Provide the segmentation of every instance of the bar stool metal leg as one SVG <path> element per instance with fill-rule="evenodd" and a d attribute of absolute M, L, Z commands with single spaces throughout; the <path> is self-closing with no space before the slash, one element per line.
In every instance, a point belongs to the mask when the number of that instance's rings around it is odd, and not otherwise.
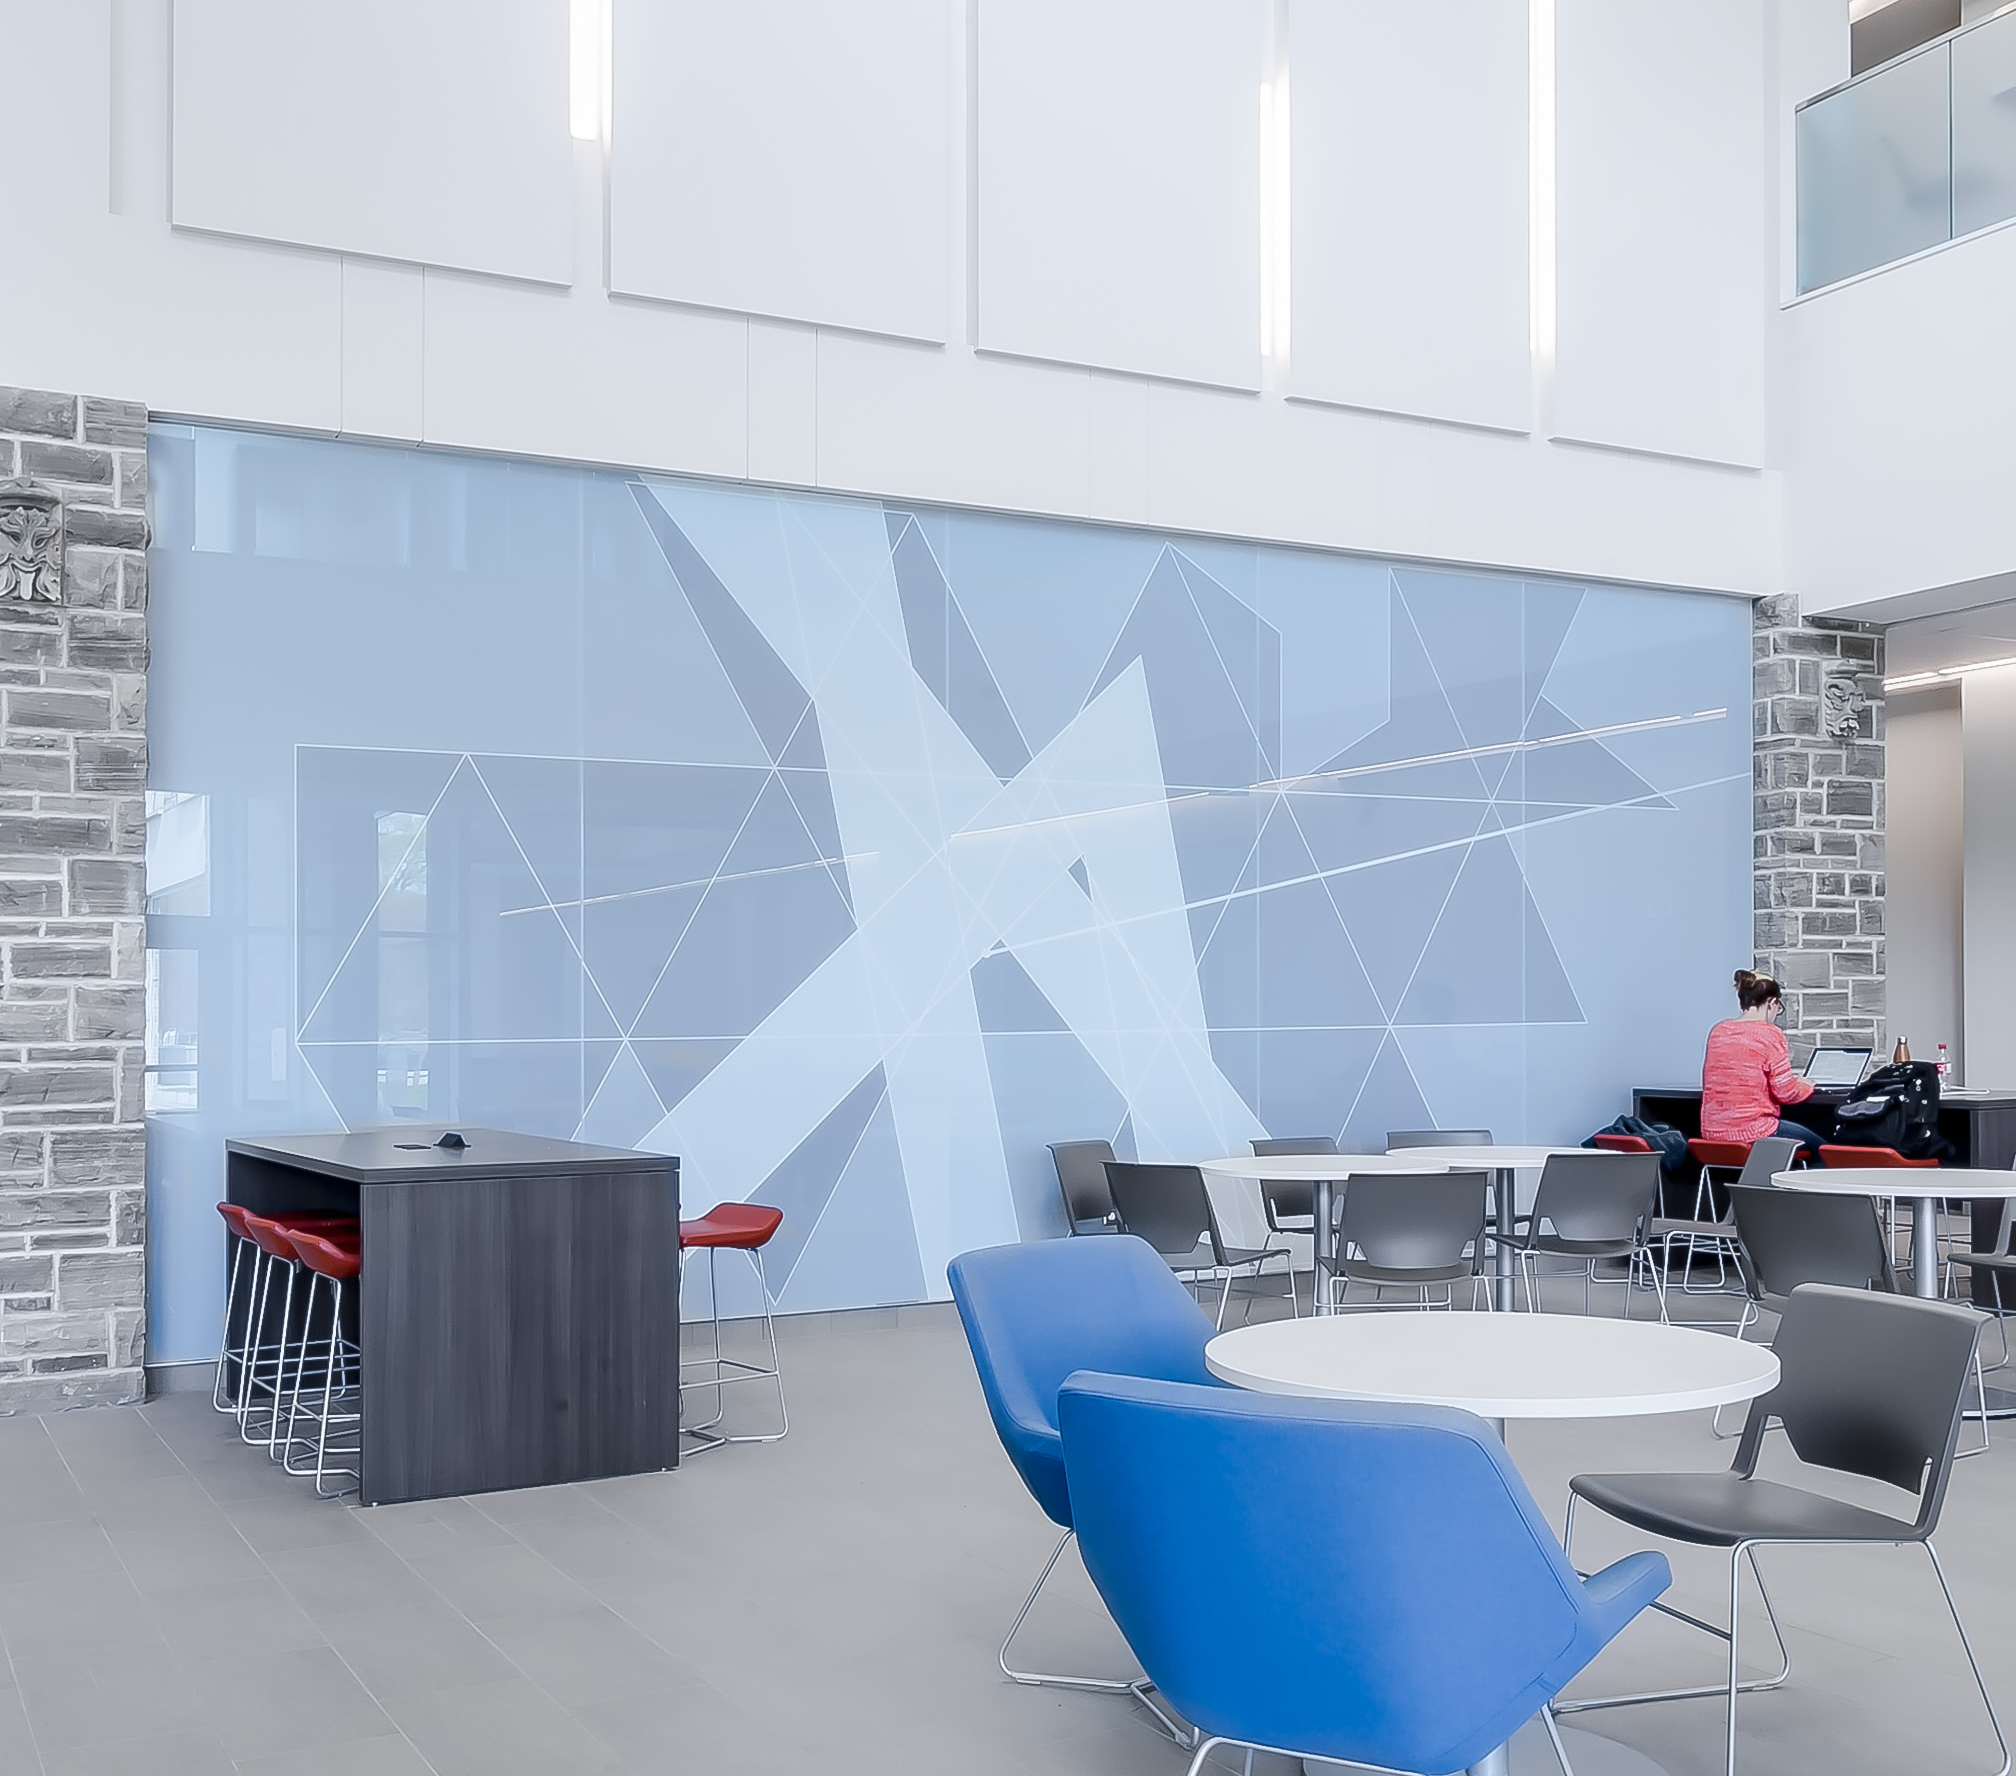
<path fill-rule="evenodd" d="M 222 1414 L 234 1414 L 237 1409 L 237 1394 L 243 1387 L 242 1366 L 233 1368 L 240 1360 L 231 1348 L 232 1325 L 240 1309 L 241 1282 L 256 1265 L 256 1246 L 242 1235 L 234 1234 L 220 1346 L 213 1382 L 212 1409 Z M 254 1263 L 249 1268 L 246 1262 L 248 1247 L 254 1254 Z M 227 1374 L 235 1379 L 227 1389 Z"/>

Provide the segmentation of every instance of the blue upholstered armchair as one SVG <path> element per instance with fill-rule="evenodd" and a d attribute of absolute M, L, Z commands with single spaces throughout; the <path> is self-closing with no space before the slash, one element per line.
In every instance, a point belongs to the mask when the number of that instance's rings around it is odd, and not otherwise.
<path fill-rule="evenodd" d="M 1201 1733 L 1192 1773 L 1215 1744 L 1230 1743 L 1437 1776 L 1465 1769 L 1502 1769 L 1501 1747 L 1537 1711 L 1553 1734 L 1553 1696 L 1671 1582 L 1663 1555 L 1636 1553 L 1585 1580 L 1574 1571 L 1494 1433 L 1481 1419 L 1454 1409 L 1295 1399 L 1112 1375 L 1078 1374 L 1063 1386 L 1058 1407 L 1073 1520 L 1091 1578 L 1154 1685 Z M 1226 1598 L 1201 1607 L 1195 1583 L 1200 1557 L 1229 1578 Z"/>
<path fill-rule="evenodd" d="M 1008 1663 L 1010 1646 L 1072 1537 L 1072 1511 L 1056 1414 L 1059 1387 L 1072 1372 L 1084 1368 L 1213 1386 L 1202 1355 L 1213 1325 L 1163 1259 L 1137 1237 L 1120 1235 L 1095 1239 L 1056 1240 L 971 1251 L 954 1260 L 947 1271 L 990 1415 L 1005 1450 L 1034 1499 L 1063 1533 L 1002 1643 L 1000 1668 L 1017 1682 L 1116 1692 L 1136 1688 L 1135 1680 L 1064 1676 L 1021 1670 Z"/>

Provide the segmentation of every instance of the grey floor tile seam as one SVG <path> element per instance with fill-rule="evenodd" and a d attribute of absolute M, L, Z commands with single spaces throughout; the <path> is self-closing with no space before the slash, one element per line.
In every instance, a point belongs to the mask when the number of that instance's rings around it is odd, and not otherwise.
<path fill-rule="evenodd" d="M 466 1624 L 523 1679 L 571 1719 L 578 1719 L 577 1709 L 530 1672 L 478 1622 L 474 1620 L 402 1554 L 388 1546 L 388 1551 L 408 1567 L 409 1571 Z M 620 1608 L 588 1587 L 580 1586 L 593 1597 L 596 1603 L 666 1657 L 678 1660 L 678 1655 L 634 1621 Z M 579 1586 L 580 1582 L 537 1549 L 521 1542 L 514 1545 L 521 1546 L 562 1578 Z M 634 1530 L 639 1528 L 596 1500 L 589 1501 L 614 1521 Z M 509 1534 L 509 1527 L 483 1510 L 477 1499 L 466 1497 L 463 1501 Z M 370 1691 L 366 1684 L 367 1691 L 388 1715 L 392 1713 L 391 1704 Z"/>
<path fill-rule="evenodd" d="M 350 1662 L 329 1640 L 327 1634 L 323 1632 L 322 1637 L 324 1644 L 364 1693 L 387 1715 L 401 1739 L 405 1740 L 414 1753 L 428 1770 L 440 1776 L 439 1768 L 429 1760 L 419 1746 L 408 1739 L 403 1730 L 397 1728 L 397 1722 L 386 1706 Z M 284 1578 L 270 1564 L 265 1553 L 258 1549 L 237 1527 L 235 1520 L 232 1520 L 232 1530 L 253 1556 L 267 1576 L 284 1591 L 287 1589 Z M 200 1477 L 195 1475 L 181 1455 L 150 1423 L 149 1428 L 158 1439 L 168 1448 L 185 1473 L 189 1473 L 201 1487 Z M 257 1760 L 251 1759 L 233 1758 L 233 1770 L 243 1769 L 246 1764 Z M 248 1458 L 259 1451 L 257 1445 L 241 1445 L 242 1453 Z M 220 1502 L 219 1507 L 228 1520 L 233 1517 L 229 1507 Z M 120 1555 L 121 1571 L 126 1571 L 124 1560 Z M 129 1582 L 133 1582 L 130 1572 L 127 1573 Z M 386 1737 L 390 1735 L 378 1734 L 373 1737 Z M 141 1418 L 146 1422 L 143 1408 Z M 208 1489 L 204 1487 L 205 1496 L 208 1496 Z M 118 1551 L 115 1541 L 114 1548 L 116 1555 Z M 331 1506 L 340 1509 L 349 1507 Z M 318 1623 L 317 1632 L 322 1632 Z"/>
<path fill-rule="evenodd" d="M 36 1762 L 32 1776 L 46 1776 L 46 1769 L 33 1719 L 28 1709 L 19 1674 L 4 1632 L 0 1632 L 0 1657 L 6 1660 L 9 1677 L 12 1682 L 17 1705 L 21 1711 L 24 1728 L 28 1736 L 30 1752 Z"/>

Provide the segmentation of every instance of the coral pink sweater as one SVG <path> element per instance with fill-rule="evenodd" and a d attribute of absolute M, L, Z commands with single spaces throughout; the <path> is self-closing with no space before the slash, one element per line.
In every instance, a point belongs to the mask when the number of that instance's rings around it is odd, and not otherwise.
<path fill-rule="evenodd" d="M 1793 1072 L 1785 1033 L 1772 1023 L 1731 1019 L 1717 1023 L 1709 1032 L 1704 1060 L 1701 1131 L 1704 1138 L 1749 1143 L 1772 1134 L 1781 1119 L 1780 1106 L 1806 1100 L 1815 1088 Z"/>

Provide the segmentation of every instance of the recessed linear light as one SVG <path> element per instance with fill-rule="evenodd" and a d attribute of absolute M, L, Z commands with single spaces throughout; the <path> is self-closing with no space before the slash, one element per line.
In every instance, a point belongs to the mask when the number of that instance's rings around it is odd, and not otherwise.
<path fill-rule="evenodd" d="M 1884 688 L 1887 692 L 1919 688 L 1977 672 L 2016 666 L 2016 655 L 1966 663 L 1884 679 Z"/>

